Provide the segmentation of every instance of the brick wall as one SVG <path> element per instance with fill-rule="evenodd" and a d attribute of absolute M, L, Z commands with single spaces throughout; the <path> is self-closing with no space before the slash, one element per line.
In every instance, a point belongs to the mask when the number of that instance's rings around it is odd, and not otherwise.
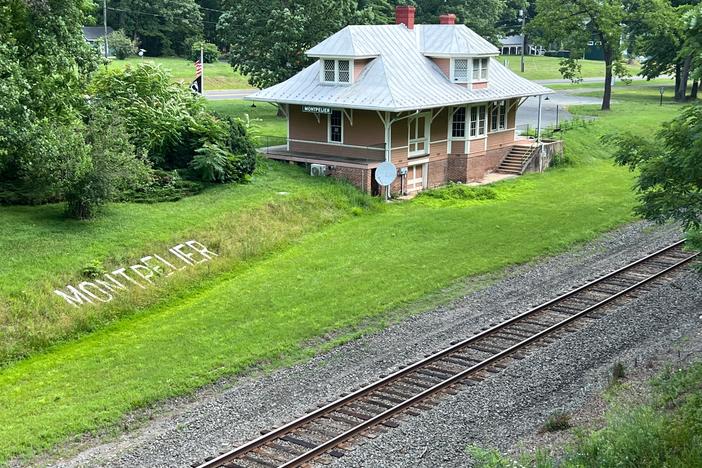
<path fill-rule="evenodd" d="M 367 193 L 371 193 L 371 169 L 366 169 L 349 167 L 333 166 L 333 168 L 329 168 L 327 173 L 330 176 L 338 179 L 345 180 Z"/>

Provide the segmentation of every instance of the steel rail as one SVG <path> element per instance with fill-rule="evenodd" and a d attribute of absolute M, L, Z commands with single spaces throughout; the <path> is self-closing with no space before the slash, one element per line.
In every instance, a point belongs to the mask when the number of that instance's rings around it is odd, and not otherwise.
<path fill-rule="evenodd" d="M 499 324 L 494 326 L 409 366 L 399 370 L 376 382 L 362 388 L 336 401 L 298 418 L 246 444 L 203 463 L 199 468 L 210 468 L 223 465 L 287 433 L 344 405 L 433 362 L 530 316 L 626 271 L 634 268 L 683 244 L 685 240 L 681 240 L 570 291 Z M 329 450 L 340 443 L 369 428 L 380 423 L 421 400 L 467 377 L 468 374 L 478 371 L 556 330 L 661 276 L 693 260 L 700 253 L 691 253 L 689 256 L 629 287 L 538 333 L 428 389 L 386 411 L 363 422 L 319 446 L 280 466 L 284 467 L 295 466 L 310 460 Z"/>

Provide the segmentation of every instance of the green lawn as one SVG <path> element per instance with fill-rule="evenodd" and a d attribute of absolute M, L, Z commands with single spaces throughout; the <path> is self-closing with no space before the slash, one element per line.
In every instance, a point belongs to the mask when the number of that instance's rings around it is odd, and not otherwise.
<path fill-rule="evenodd" d="M 252 107 L 253 102 L 239 99 L 225 100 L 208 101 L 208 107 L 212 110 L 225 114 L 240 117 L 247 113 L 251 119 L 257 119 L 259 128 L 261 146 L 271 146 L 265 143 L 268 137 L 275 137 L 275 139 L 287 137 L 287 120 L 283 117 L 277 117 L 277 106 L 268 103 L 260 102 L 255 103 L 255 107 Z"/>
<path fill-rule="evenodd" d="M 189 83 L 194 80 L 195 72 L 193 61 L 178 57 L 150 57 L 142 58 L 135 57 L 124 60 L 112 60 L 108 67 L 112 68 L 123 67 L 129 64 L 133 65 L 146 62 L 155 63 L 160 65 L 170 71 L 174 80 Z M 218 62 L 210 64 L 205 64 L 205 90 L 238 89 L 247 89 L 251 87 L 248 83 L 246 78 L 239 73 L 234 71 L 228 63 L 224 62 Z"/>
<path fill-rule="evenodd" d="M 502 63 L 508 62 L 508 67 L 519 75 L 531 80 L 541 80 L 562 79 L 559 69 L 559 64 L 562 59 L 555 57 L 533 56 L 525 56 L 525 72 L 521 73 L 521 56 L 501 56 L 497 59 Z M 591 60 L 580 60 L 583 78 L 589 78 L 604 77 L 604 62 Z M 640 65 L 626 65 L 632 75 L 636 75 L 640 69 Z"/>
<path fill-rule="evenodd" d="M 37 278 L 51 278 L 51 272 L 73 271 L 97 254 L 126 259 L 150 250 L 154 236 L 166 243 L 193 231 L 223 254 L 217 261 L 226 266 L 214 274 L 163 285 L 160 303 L 150 294 L 134 302 L 135 312 L 84 336 L 0 369 L 0 462 L 14 456 L 36 453 L 77 434 L 114 424 L 128 411 L 174 395 L 179 395 L 262 362 L 274 365 L 310 354 L 305 342 L 338 329 L 348 337 L 359 324 L 432 293 L 466 276 L 485 273 L 561 251 L 632 219 L 631 174 L 605 160 L 609 152 L 599 144 L 598 135 L 624 128 L 646 135 L 677 112 L 678 106 L 658 107 L 647 100 L 649 89 L 642 100 L 619 106 L 592 125 L 566 134 L 568 156 L 578 165 L 497 184 L 495 200 L 460 202 L 410 201 L 375 210 L 365 197 L 355 196 L 342 185 L 305 177 L 301 170 L 277 165 L 251 186 L 221 189 L 175 203 L 154 206 L 116 205 L 107 217 L 85 226 L 59 220 L 57 207 L 0 209 L 5 231 L 1 233 L 3 252 L 12 251 L 13 266 L 4 270 L 1 283 L 12 277 L 14 294 L 27 295 Z M 257 203 L 257 189 L 267 202 Z M 249 202 L 250 211 L 237 208 Z M 259 247 L 257 238 L 269 239 Z"/>

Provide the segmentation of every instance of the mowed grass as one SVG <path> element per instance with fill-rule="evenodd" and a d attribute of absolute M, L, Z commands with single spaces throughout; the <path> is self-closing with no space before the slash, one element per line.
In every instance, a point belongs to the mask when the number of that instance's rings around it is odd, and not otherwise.
<path fill-rule="evenodd" d="M 174 82 L 180 82 L 189 83 L 195 79 L 195 69 L 193 61 L 179 57 L 132 57 L 125 60 L 114 59 L 110 63 L 107 68 L 122 68 L 128 65 L 136 65 L 142 63 L 153 63 L 158 64 L 170 71 Z M 205 90 L 240 89 L 249 89 L 252 87 L 248 83 L 246 77 L 233 70 L 229 63 L 220 61 L 210 64 L 205 64 L 204 72 L 205 74 Z"/>
<path fill-rule="evenodd" d="M 171 293 L 196 288 L 200 281 L 230 271 L 241 263 L 269 252 L 324 224 L 349 215 L 351 208 L 366 208 L 377 203 L 345 184 L 322 179 L 312 179 L 296 168 L 280 164 L 264 164 L 264 174 L 256 174 L 251 183 L 210 188 L 202 194 L 173 203 L 147 204 L 112 204 L 104 215 L 90 221 L 69 221 L 62 216 L 63 205 L 0 207 L 0 251 L 4 252 L 0 267 L 0 365 L 43 349 L 52 344 L 98 328 L 112 320 L 164 299 Z M 96 261 L 108 271 L 136 264 L 144 255 L 165 253 L 169 247 L 194 238 L 222 255 L 219 261 L 173 275 L 157 287 L 117 295 L 118 300 L 100 307 L 74 308 L 52 292 L 84 281 L 82 270 Z"/>
<path fill-rule="evenodd" d="M 253 258 L 228 272 L 186 288 L 183 292 L 84 337 L 5 367 L 0 372 L 0 460 L 45 450 L 73 435 L 115 424 L 127 412 L 171 396 L 186 393 L 226 375 L 234 374 L 262 362 L 273 364 L 308 354 L 307 340 L 338 330 L 352 330 L 368 318 L 377 317 L 444 287 L 465 276 L 485 273 L 561 251 L 633 219 L 632 174 L 605 159 L 610 151 L 599 144 L 599 135 L 627 128 L 646 136 L 677 112 L 678 106 L 658 107 L 634 100 L 617 108 L 592 125 L 566 134 L 568 156 L 579 165 L 524 177 L 495 185 L 496 199 L 476 201 L 416 201 L 393 204 L 382 210 L 366 210 L 358 217 L 332 217 L 339 222 L 321 222 L 263 257 Z M 14 251 L 30 244 L 19 239 L 11 244 Z M 52 240 L 59 247 L 64 236 L 59 230 Z M 135 226 L 123 233 L 137 232 L 146 226 Z M 117 249 L 107 241 L 106 250 Z M 303 223 L 298 216 L 289 222 Z"/>
<path fill-rule="evenodd" d="M 208 107 L 212 110 L 225 115 L 229 115 L 237 117 L 242 117 L 247 113 L 250 119 L 256 119 L 255 123 L 258 127 L 259 138 L 261 146 L 270 146 L 265 143 L 270 139 L 278 140 L 287 136 L 287 122 L 286 118 L 277 116 L 277 107 L 271 104 L 262 102 L 258 102 L 252 107 L 253 102 L 239 99 L 234 99 L 230 100 L 214 100 L 208 101 Z"/>
<path fill-rule="evenodd" d="M 549 80 L 562 79 L 562 75 L 559 71 L 561 58 L 556 57 L 534 56 L 525 56 L 525 73 L 521 72 L 521 56 L 503 56 L 497 57 L 503 65 L 507 61 L 507 66 L 519 75 L 531 80 Z M 604 61 L 586 60 L 578 60 L 581 66 L 582 78 L 593 78 L 604 77 L 605 73 L 604 65 Z M 636 75 L 640 69 L 640 65 L 626 65 L 632 75 Z"/>

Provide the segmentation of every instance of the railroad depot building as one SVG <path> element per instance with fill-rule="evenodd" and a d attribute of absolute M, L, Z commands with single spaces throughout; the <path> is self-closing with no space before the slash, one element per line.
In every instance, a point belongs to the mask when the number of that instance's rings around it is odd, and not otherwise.
<path fill-rule="evenodd" d="M 498 169 L 505 172 L 522 173 L 534 146 L 529 140 L 518 138 L 516 131 L 516 111 L 527 97 L 548 95 L 551 90 L 516 75 L 497 61 L 499 49 L 465 26 L 455 24 L 455 15 L 442 15 L 438 25 L 414 25 L 414 7 L 397 6 L 395 25 L 354 25 L 345 27 L 306 52 L 315 62 L 288 80 L 253 94 L 248 99 L 277 103 L 288 118 L 287 144 L 264 149 L 269 158 L 313 165 L 312 171 L 346 179 L 369 193 L 378 194 L 382 191 L 375 181 L 374 171 L 383 161 L 391 161 L 398 169 L 398 177 L 390 188 L 393 193 L 407 194 L 453 181 L 466 182 L 482 179 L 488 172 Z"/>

